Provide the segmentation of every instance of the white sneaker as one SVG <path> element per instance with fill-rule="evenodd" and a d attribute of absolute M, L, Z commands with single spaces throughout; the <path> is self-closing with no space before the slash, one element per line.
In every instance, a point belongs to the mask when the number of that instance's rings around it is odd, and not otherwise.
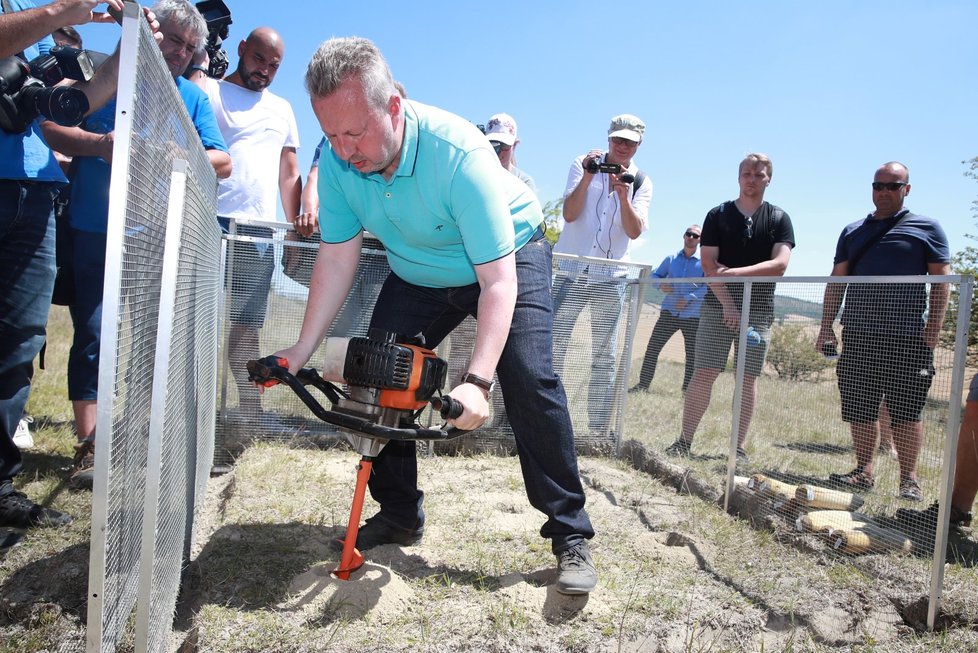
<path fill-rule="evenodd" d="M 24 415 L 20 420 L 13 438 L 14 444 L 20 449 L 29 449 L 34 446 L 34 442 L 28 426 L 34 422 L 33 417 Z"/>

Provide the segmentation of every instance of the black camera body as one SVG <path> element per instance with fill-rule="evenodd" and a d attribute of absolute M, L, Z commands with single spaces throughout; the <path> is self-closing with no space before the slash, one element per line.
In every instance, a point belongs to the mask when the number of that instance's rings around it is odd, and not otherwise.
<path fill-rule="evenodd" d="M 601 173 L 614 174 L 619 176 L 619 180 L 625 183 L 633 183 L 635 179 L 634 175 L 630 174 L 622 165 L 615 163 L 598 162 L 597 158 L 586 158 L 582 163 L 584 170 L 593 174 Z"/>
<path fill-rule="evenodd" d="M 62 126 L 78 126 L 90 108 L 87 97 L 81 90 L 66 86 L 55 86 L 65 79 L 88 81 L 94 76 L 94 67 L 87 51 L 63 46 L 56 46 L 47 53 L 27 62 L 16 56 L 0 59 L 0 126 L 6 133 L 23 133 L 40 114 Z"/>
<path fill-rule="evenodd" d="M 194 5 L 207 24 L 208 32 L 208 38 L 204 48 L 208 54 L 209 60 L 208 75 L 213 78 L 223 78 L 229 65 L 228 55 L 222 47 L 224 39 L 228 37 L 229 32 L 228 27 L 232 22 L 231 14 L 229 9 L 223 0 L 202 0 Z"/>

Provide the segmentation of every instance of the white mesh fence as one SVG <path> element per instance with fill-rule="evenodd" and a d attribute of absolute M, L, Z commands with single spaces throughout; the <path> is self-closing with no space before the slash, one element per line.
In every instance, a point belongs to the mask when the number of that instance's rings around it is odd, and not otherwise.
<path fill-rule="evenodd" d="M 97 437 L 89 587 L 87 650 L 114 651 L 135 637 L 136 651 L 164 651 L 170 634 L 183 563 L 189 550 L 194 508 L 206 485 L 213 451 L 213 412 L 215 403 L 220 231 L 214 218 L 216 178 L 157 46 L 136 5 L 128 5 L 124 23 L 111 182 L 97 413 Z"/>
<path fill-rule="evenodd" d="M 778 280 L 776 295 L 771 284 L 747 282 L 740 287 L 727 283 L 733 297 L 750 294 L 753 310 L 732 315 L 734 328 L 725 327 L 723 310 L 705 301 L 697 324 L 693 375 L 685 392 L 682 388 L 686 372 L 684 332 L 647 348 L 661 313 L 662 288 L 684 280 L 643 280 L 646 297 L 630 368 L 633 391 L 626 396 L 625 436 L 640 443 L 653 459 L 673 464 L 696 479 L 725 493 L 730 510 L 776 533 L 783 541 L 804 547 L 813 545 L 850 562 L 892 593 L 911 600 L 923 594 L 931 597 L 931 619 L 940 593 L 945 531 L 938 527 L 937 510 L 950 497 L 947 476 L 959 424 L 965 363 L 965 337 L 972 280 L 959 277 L 853 278 L 845 291 L 841 325 L 836 318 L 832 331 L 842 356 L 829 358 L 816 349 L 828 279 Z M 931 298 L 946 290 L 962 301 L 957 321 L 932 334 L 938 345 L 932 349 L 920 337 Z M 645 354 L 659 354 L 653 378 Z M 835 283 L 828 287 L 840 292 L 845 286 Z"/>

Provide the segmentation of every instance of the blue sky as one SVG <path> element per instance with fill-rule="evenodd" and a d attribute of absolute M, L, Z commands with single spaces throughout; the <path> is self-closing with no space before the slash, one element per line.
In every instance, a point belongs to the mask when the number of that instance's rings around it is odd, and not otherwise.
<path fill-rule="evenodd" d="M 954 253 L 970 243 L 963 235 L 978 232 L 971 204 L 978 196 L 978 183 L 965 177 L 963 161 L 978 155 L 978 99 L 974 31 L 978 21 L 978 3 L 973 0 L 859 0 L 720 2 L 512 2 L 474 3 L 460 2 L 286 3 L 279 8 L 264 0 L 226 0 L 233 17 L 227 47 L 234 70 L 237 44 L 252 28 L 266 24 L 279 30 L 286 42 L 285 61 L 270 90 L 291 101 L 300 126 L 300 164 L 306 172 L 321 134 L 302 84 L 306 64 L 320 42 L 332 36 L 360 35 L 376 41 L 411 98 L 444 108 L 480 124 L 495 112 L 511 113 L 519 123 L 518 165 L 535 178 L 543 202 L 561 197 L 572 158 L 594 147 L 605 147 L 609 118 L 620 113 L 635 113 L 648 124 L 645 140 L 634 159 L 654 183 L 649 232 L 633 247 L 632 260 L 654 264 L 681 246 L 681 234 L 688 224 L 701 221 L 710 208 L 737 195 L 737 164 L 748 151 L 766 152 L 774 162 L 773 180 L 766 197 L 791 214 L 798 243 L 787 272 L 792 276 L 822 276 L 830 271 L 836 239 L 844 226 L 872 211 L 870 183 L 878 165 L 896 159 L 910 166 L 912 188 L 907 207 L 941 220 Z M 117 27 L 83 26 L 87 46 L 105 50 L 114 46 Z"/>

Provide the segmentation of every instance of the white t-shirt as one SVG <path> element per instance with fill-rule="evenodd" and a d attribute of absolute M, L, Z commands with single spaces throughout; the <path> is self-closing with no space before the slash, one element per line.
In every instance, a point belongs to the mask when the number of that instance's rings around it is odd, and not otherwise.
<path fill-rule="evenodd" d="M 256 92 L 226 81 L 208 79 L 206 89 L 220 130 L 227 144 L 233 167 L 231 177 L 219 180 L 218 197 L 218 215 L 222 217 L 276 220 L 279 171 L 282 149 L 286 147 L 299 148 L 298 131 L 294 114 L 289 102 L 267 90 Z"/>

